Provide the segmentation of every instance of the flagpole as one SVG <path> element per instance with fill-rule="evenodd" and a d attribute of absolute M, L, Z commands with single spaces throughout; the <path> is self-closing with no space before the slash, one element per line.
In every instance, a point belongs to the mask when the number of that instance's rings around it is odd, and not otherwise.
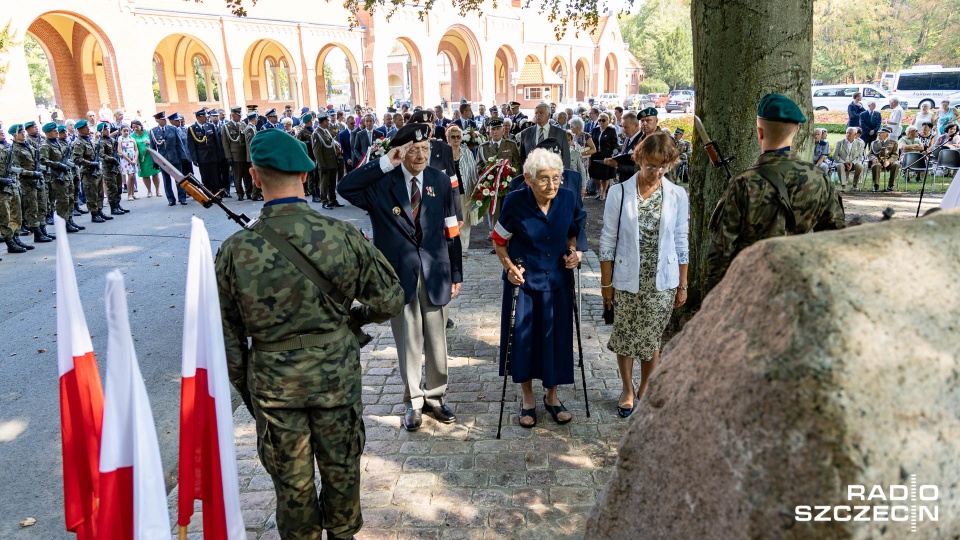
<path fill-rule="evenodd" d="M 187 526 L 179 526 L 178 533 L 178 540 L 186 540 L 187 538 Z"/>

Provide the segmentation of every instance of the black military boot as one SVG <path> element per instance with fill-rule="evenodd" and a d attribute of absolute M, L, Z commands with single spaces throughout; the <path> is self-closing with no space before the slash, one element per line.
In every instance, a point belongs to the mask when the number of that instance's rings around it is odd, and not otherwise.
<path fill-rule="evenodd" d="M 92 223 L 104 223 L 106 220 L 98 213 L 93 213 L 91 214 L 92 218 Z"/>
<path fill-rule="evenodd" d="M 53 240 L 56 240 L 56 236 L 47 232 L 46 227 L 45 225 L 41 225 L 39 228 L 42 234 L 47 237 Z"/>
<path fill-rule="evenodd" d="M 102 209 L 97 212 L 97 213 L 101 219 L 108 221 L 113 220 L 114 218 L 103 213 Z"/>
<path fill-rule="evenodd" d="M 119 202 L 118 204 L 117 202 L 116 208 L 120 211 L 125 214 L 128 213 L 130 213 L 130 211 L 123 208 L 122 207 Z"/>
<path fill-rule="evenodd" d="M 45 222 L 45 224 L 47 225 L 54 226 L 54 221 L 53 214 L 52 212 L 46 217 Z"/>
<path fill-rule="evenodd" d="M 42 233 L 40 227 L 33 228 L 34 239 L 34 243 L 46 243 L 51 242 L 54 240 Z"/>
<path fill-rule="evenodd" d="M 111 205 L 110 215 L 123 215 L 125 212 L 121 209 L 120 209 L 119 205 Z"/>
<path fill-rule="evenodd" d="M 67 233 L 75 233 L 80 231 L 80 229 L 79 229 L 72 224 L 71 220 L 69 220 L 65 222 L 65 229 Z"/>
<path fill-rule="evenodd" d="M 33 233 L 32 232 L 22 225 L 20 230 L 19 233 L 20 236 L 29 236 Z"/>
<path fill-rule="evenodd" d="M 28 250 L 17 243 L 11 238 L 4 238 L 3 240 L 7 248 L 7 252 L 13 254 L 24 253 Z"/>
<path fill-rule="evenodd" d="M 15 234 L 11 239 L 12 241 L 21 247 L 29 251 L 34 249 L 34 247 L 35 246 L 26 244 Z"/>
<path fill-rule="evenodd" d="M 67 220 L 67 224 L 71 226 L 79 231 L 85 230 L 85 227 L 78 224 L 71 217 Z M 69 228 L 68 231 L 69 233 Z"/>
<path fill-rule="evenodd" d="M 80 208 L 80 204 L 81 203 L 77 202 L 74 207 L 74 216 L 78 216 L 83 215 L 89 213 L 88 211 Z"/>

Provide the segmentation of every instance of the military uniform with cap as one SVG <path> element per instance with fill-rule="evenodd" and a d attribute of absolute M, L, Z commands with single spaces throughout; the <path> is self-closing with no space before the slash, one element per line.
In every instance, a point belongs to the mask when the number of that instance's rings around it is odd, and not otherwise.
<path fill-rule="evenodd" d="M 880 177 L 883 171 L 888 171 L 888 184 L 885 191 L 893 191 L 893 187 L 900 172 L 901 166 L 899 159 L 900 150 L 898 141 L 892 135 L 892 128 L 885 126 L 880 129 L 880 134 L 887 134 L 885 140 L 879 137 L 869 144 L 869 155 L 870 165 L 874 187 L 873 192 L 879 192 Z"/>
<path fill-rule="evenodd" d="M 675 182 L 688 182 L 688 171 L 687 166 L 689 158 L 692 152 L 692 147 L 691 142 L 683 138 L 684 130 L 678 127 L 674 132 L 674 140 L 679 156 L 679 163 L 667 175 Z M 676 135 L 682 136 L 677 140 Z"/>
<path fill-rule="evenodd" d="M 23 253 L 34 246 L 28 246 L 20 240 L 19 234 L 22 224 L 22 211 L 18 177 L 12 172 L 11 167 L 16 166 L 14 162 L 14 150 L 12 145 L 3 144 L 0 137 L 0 238 L 6 244 L 7 252 L 13 254 Z M 23 129 L 22 125 L 16 123 L 9 128 L 8 133 L 14 137 L 18 131 Z"/>
<path fill-rule="evenodd" d="M 153 116 L 159 124 L 149 131 L 149 140 L 150 148 L 157 152 L 172 165 L 182 172 L 182 164 L 185 159 L 185 155 L 182 151 L 179 132 L 178 128 L 168 123 L 165 111 L 161 111 Z M 165 197 L 169 206 L 173 206 L 179 201 L 182 205 L 186 205 L 186 193 L 184 189 L 175 183 L 167 171 L 161 169 Z M 172 114 L 170 120 L 174 119 Z"/>
<path fill-rule="evenodd" d="M 101 179 L 101 163 L 98 148 L 92 133 L 96 126 L 90 126 L 86 120 L 80 120 L 74 125 L 78 132 L 85 129 L 89 130 L 87 135 L 80 134 L 73 148 L 73 161 L 80 169 L 81 181 L 86 198 L 86 206 L 91 215 L 92 221 L 96 223 L 100 223 L 113 218 L 102 215 L 103 195 L 103 183 Z"/>
<path fill-rule="evenodd" d="M 325 529 L 328 540 L 348 540 L 362 528 L 360 504 L 360 458 L 365 444 L 359 343 L 347 323 L 385 322 L 403 308 L 403 293 L 396 274 L 384 257 L 353 225 L 316 212 L 300 197 L 268 200 L 256 222 L 225 239 L 215 260 L 228 370 L 231 383 L 253 410 L 256 421 L 260 462 L 273 480 L 277 496 L 276 524 L 281 538 L 288 540 L 318 540 Z M 315 167 L 300 142 L 282 131 L 270 129 L 256 134 L 250 146 L 253 166 L 273 170 L 259 179 L 264 182 L 274 181 L 274 175 L 292 174 L 294 179 Z M 290 243 L 336 291 L 323 291 L 262 233 L 267 227 Z M 314 462 L 320 473 L 322 486 L 319 500 L 314 481 Z M 354 298 L 362 305 L 351 309 Z"/>
<path fill-rule="evenodd" d="M 258 130 L 273 129 L 279 129 L 283 130 L 282 126 L 279 122 L 277 112 L 275 108 L 271 108 L 266 112 L 265 116 L 265 120 Z"/>
<path fill-rule="evenodd" d="M 187 145 L 190 161 L 199 168 L 201 180 L 209 190 L 216 194 L 222 187 L 220 173 L 220 155 L 222 148 L 220 140 L 213 125 L 207 121 L 205 111 L 201 110 L 196 112 L 197 121 L 187 130 Z"/>
<path fill-rule="evenodd" d="M 307 113 L 302 117 L 299 130 L 295 130 L 295 137 L 305 145 L 308 155 L 313 155 L 312 148 L 315 129 L 313 123 L 313 113 Z M 320 176 L 319 172 L 316 168 L 312 171 L 308 172 L 307 181 L 304 186 L 305 196 L 311 197 L 312 202 L 321 202 L 320 193 Z"/>
<path fill-rule="evenodd" d="M 241 115 L 242 107 L 236 106 L 231 108 L 231 118 L 223 121 L 220 131 L 225 156 L 229 159 L 238 201 L 247 198 L 252 198 L 253 183 L 249 172 L 250 164 L 248 155 L 247 140 L 244 133 L 246 126 L 241 120 L 233 120 L 233 115 Z"/>
<path fill-rule="evenodd" d="M 811 162 L 795 159 L 789 146 L 764 152 L 751 168 L 732 178 L 710 221 L 711 244 L 708 255 L 707 291 L 720 282 L 733 259 L 743 250 L 757 242 L 766 238 L 845 228 L 845 218 L 841 197 L 824 173 Z M 785 123 L 796 126 L 807 121 L 798 106 L 787 97 L 777 94 L 768 94 L 759 101 L 757 117 L 768 122 Z"/>
<path fill-rule="evenodd" d="M 22 136 L 24 141 L 13 141 L 13 165 L 24 170 L 19 174 L 19 180 L 21 191 L 22 228 L 34 234 L 34 242 L 49 242 L 53 239 L 42 233 L 40 228 L 44 223 L 44 217 L 46 213 L 47 203 L 44 187 L 45 179 L 40 162 L 39 150 L 35 143 L 29 142 L 24 129 L 17 133 L 12 133 L 15 138 Z"/>
<path fill-rule="evenodd" d="M 48 187 L 51 194 L 50 200 L 55 203 L 55 211 L 66 223 L 66 229 L 69 234 L 81 230 L 72 223 L 73 211 L 72 189 L 73 185 L 68 165 L 64 163 L 65 148 L 60 143 L 57 132 L 57 124 L 51 121 L 43 126 L 42 130 L 47 137 L 47 141 L 40 150 L 40 161 L 50 172 L 47 177 Z"/>
<path fill-rule="evenodd" d="M 310 147 L 312 155 L 316 161 L 319 174 L 319 197 L 324 207 L 329 209 L 344 206 L 336 199 L 336 186 L 338 170 L 340 162 L 338 149 L 339 145 L 336 139 L 326 127 L 330 120 L 326 113 L 320 113 L 319 118 L 319 126 L 311 135 Z"/>
<path fill-rule="evenodd" d="M 253 139 L 258 132 L 257 123 L 260 117 L 254 109 L 247 113 L 243 129 L 244 137 L 246 141 L 246 148 L 247 162 L 252 163 L 251 159 L 250 148 Z M 247 198 L 256 201 L 262 201 L 262 192 L 259 186 L 253 183 L 251 176 L 251 182 L 252 190 L 247 190 Z"/>
<path fill-rule="evenodd" d="M 122 197 L 120 163 L 117 153 L 117 144 L 115 139 L 109 134 L 110 124 L 105 122 L 100 122 L 97 126 L 97 131 L 101 133 L 101 137 L 97 141 L 97 150 L 102 167 L 102 178 L 106 196 L 112 215 L 123 215 L 128 212 L 120 206 L 121 195 Z"/>

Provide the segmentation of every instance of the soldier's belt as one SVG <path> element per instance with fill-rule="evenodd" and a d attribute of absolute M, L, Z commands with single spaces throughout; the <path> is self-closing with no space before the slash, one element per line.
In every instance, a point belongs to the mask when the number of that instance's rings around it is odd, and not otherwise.
<path fill-rule="evenodd" d="M 350 328 L 346 325 L 342 326 L 331 332 L 320 334 L 305 334 L 292 337 L 284 340 L 273 342 L 266 342 L 253 339 L 253 349 L 266 352 L 279 352 L 304 349 L 310 347 L 318 347 L 339 341 L 348 337 L 352 332 Z"/>

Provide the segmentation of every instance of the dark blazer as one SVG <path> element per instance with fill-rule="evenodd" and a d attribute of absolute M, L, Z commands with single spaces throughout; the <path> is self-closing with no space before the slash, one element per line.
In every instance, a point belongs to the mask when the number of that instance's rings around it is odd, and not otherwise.
<path fill-rule="evenodd" d="M 866 110 L 860 114 L 859 118 L 862 131 L 861 138 L 866 142 L 867 146 L 877 138 L 881 124 L 881 116 L 878 110 L 872 111 Z M 870 131 L 874 131 L 874 135 L 870 135 Z"/>
<path fill-rule="evenodd" d="M 367 135 L 366 130 L 362 129 L 354 133 L 353 150 L 353 155 L 354 163 L 357 164 L 364 158 L 371 143 Z M 384 138 L 383 134 L 375 129 L 372 132 L 372 139 L 375 141 Z"/>
<path fill-rule="evenodd" d="M 347 159 L 348 160 L 352 161 L 353 157 L 352 156 L 351 133 L 349 129 L 341 130 L 337 136 L 340 146 L 344 153 L 345 159 L 345 167 L 347 172 L 352 171 L 353 166 L 346 164 Z M 356 164 L 354 161 L 353 163 L 354 167 Z"/>
<path fill-rule="evenodd" d="M 162 127 L 158 125 L 150 130 L 150 147 L 159 153 L 173 165 L 177 166 L 184 160 L 188 159 L 183 152 L 177 128 L 169 124 Z"/>
<path fill-rule="evenodd" d="M 465 121 L 461 117 L 452 122 L 463 130 L 469 127 L 477 128 L 476 122 L 472 119 L 470 119 Z"/>
<path fill-rule="evenodd" d="M 626 180 L 636 174 L 636 166 L 632 155 L 634 149 L 644 137 L 643 132 L 638 132 L 628 144 L 625 148 L 621 145 L 621 149 L 618 149 L 619 152 L 612 157 L 617 161 L 617 172 L 620 183 Z"/>
<path fill-rule="evenodd" d="M 864 112 L 865 110 L 863 106 L 851 101 L 848 105 L 847 112 L 848 110 L 848 127 L 860 127 L 860 114 Z"/>
<path fill-rule="evenodd" d="M 195 123 L 188 128 L 186 138 L 189 155 L 189 160 L 194 163 L 219 163 L 223 151 L 218 133 L 212 123 L 207 122 L 202 125 Z"/>
<path fill-rule="evenodd" d="M 608 180 L 614 178 L 616 173 L 616 168 L 608 166 L 602 163 L 604 158 L 613 157 L 618 149 L 618 139 L 616 131 L 613 127 L 608 127 L 602 132 L 599 127 L 594 129 L 593 137 L 597 152 L 590 156 L 590 161 L 589 174 L 591 178 L 599 180 Z"/>
<path fill-rule="evenodd" d="M 384 255 L 399 276 L 407 304 L 414 298 L 421 269 L 430 302 L 441 307 L 450 301 L 452 283 L 462 282 L 462 252 L 454 203 L 459 198 L 451 187 L 450 179 L 429 166 L 422 173 L 420 223 L 423 236 L 420 244 L 416 243 L 414 222 L 402 166 L 384 174 L 377 159 L 346 175 L 338 184 L 337 192 L 352 204 L 368 212 L 374 235 L 374 244 Z"/>
<path fill-rule="evenodd" d="M 584 210 L 582 196 L 582 177 L 578 172 L 568 169 L 564 169 L 561 188 L 570 190 L 574 193 L 575 201 L 575 212 L 578 218 L 582 217 L 582 222 L 577 222 L 580 229 L 577 239 L 577 251 L 584 251 L 588 250 L 586 227 L 587 214 Z M 530 187 L 524 182 L 524 175 L 519 175 L 511 179 L 510 185 L 511 193 L 521 189 L 526 189 Z"/>
<path fill-rule="evenodd" d="M 462 193 L 457 165 L 453 157 L 452 148 L 447 143 L 435 140 L 430 140 L 431 150 L 429 167 L 437 169 L 447 177 L 457 176 L 457 184 L 453 186 L 456 193 Z M 460 197 L 456 197 L 455 205 L 457 217 L 459 221 L 463 221 L 462 205 Z"/>
<path fill-rule="evenodd" d="M 520 148 L 521 162 L 525 162 L 527 155 L 535 149 L 537 143 L 536 139 L 539 126 L 533 125 L 519 133 L 518 144 Z M 553 138 L 560 142 L 561 148 L 561 155 L 565 168 L 570 168 L 570 161 L 569 142 L 565 131 L 555 125 L 547 123 L 547 138 Z"/>

